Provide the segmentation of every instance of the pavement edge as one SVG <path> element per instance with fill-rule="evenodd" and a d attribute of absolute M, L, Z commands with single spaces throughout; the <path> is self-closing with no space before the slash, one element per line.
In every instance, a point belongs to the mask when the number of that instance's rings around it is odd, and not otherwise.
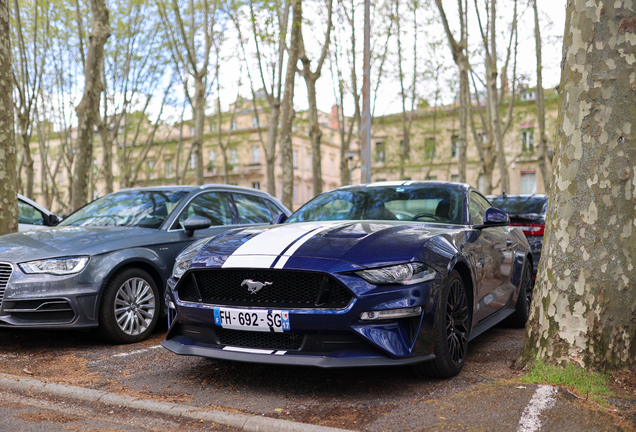
<path fill-rule="evenodd" d="M 35 379 L 0 373 L 0 387 L 20 392 L 28 392 L 51 396 L 66 398 L 84 402 L 98 402 L 108 406 L 122 407 L 195 420 L 203 420 L 251 432 L 342 432 L 347 430 L 335 428 L 270 418 L 261 416 L 230 413 L 216 410 L 207 410 L 192 406 L 137 398 L 129 396 L 81 387 L 52 383 L 48 383 Z"/>

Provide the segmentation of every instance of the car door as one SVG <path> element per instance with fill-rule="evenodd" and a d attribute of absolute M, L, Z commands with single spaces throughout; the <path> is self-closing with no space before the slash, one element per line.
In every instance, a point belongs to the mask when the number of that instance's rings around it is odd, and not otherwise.
<path fill-rule="evenodd" d="M 174 244 L 174 248 L 179 252 L 192 242 L 199 239 L 213 236 L 237 226 L 237 218 L 233 210 L 228 193 L 221 191 L 205 191 L 195 196 L 184 206 L 179 215 L 174 221 L 169 231 L 170 231 Z M 194 231 L 193 236 L 188 236 L 183 228 L 186 219 L 194 215 L 204 217 L 209 219 L 212 223 L 209 228 Z"/>
<path fill-rule="evenodd" d="M 510 294 L 509 274 L 512 262 L 512 256 L 511 249 L 513 245 L 509 242 L 508 227 L 491 227 L 480 229 L 479 243 L 481 248 L 477 264 L 481 271 L 481 276 L 477 288 L 477 299 L 475 316 L 478 322 L 488 317 L 502 308 L 506 303 Z M 473 190 L 470 195 L 470 213 L 473 224 L 482 224 L 486 210 L 491 207 L 487 200 Z"/>

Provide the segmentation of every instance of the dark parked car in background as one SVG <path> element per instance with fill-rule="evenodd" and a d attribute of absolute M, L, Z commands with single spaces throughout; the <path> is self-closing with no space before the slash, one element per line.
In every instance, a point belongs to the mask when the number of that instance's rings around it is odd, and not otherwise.
<path fill-rule="evenodd" d="M 60 220 L 60 218 L 52 212 L 26 197 L 18 193 L 19 226 L 19 231 L 24 231 L 44 228 L 50 226 L 55 226 Z"/>
<path fill-rule="evenodd" d="M 323 193 L 301 207 L 284 223 L 225 232 L 211 239 L 192 244 L 178 256 L 165 295 L 173 322 L 162 345 L 178 354 L 260 363 L 330 367 L 412 365 L 416 373 L 448 378 L 460 372 L 465 362 L 469 341 L 506 318 L 512 325 L 523 327 L 527 321 L 529 304 L 525 293 L 532 285 L 532 270 L 528 242 L 519 230 L 509 228 L 508 214 L 495 208 L 477 191 L 466 184 L 433 181 L 384 182 L 339 188 Z"/>
<path fill-rule="evenodd" d="M 545 220 L 547 212 L 548 195 L 540 194 L 533 194 L 529 195 L 510 195 L 488 196 L 488 198 L 494 207 L 498 208 L 508 213 L 510 217 L 510 226 L 519 227 L 526 236 L 532 252 L 534 271 L 533 271 L 535 278 L 537 272 L 541 253 L 545 228 Z"/>
<path fill-rule="evenodd" d="M 73 328 L 98 327 L 105 338 L 115 343 L 129 343 L 145 339 L 154 328 L 161 313 L 166 280 L 170 276 L 177 254 L 195 240 L 210 237 L 232 228 L 269 223 L 277 214 L 289 212 L 282 204 L 265 192 L 228 185 L 207 185 L 203 186 L 176 186 L 127 189 L 104 196 L 79 209 L 54 227 L 0 236 L 0 327 Z"/>

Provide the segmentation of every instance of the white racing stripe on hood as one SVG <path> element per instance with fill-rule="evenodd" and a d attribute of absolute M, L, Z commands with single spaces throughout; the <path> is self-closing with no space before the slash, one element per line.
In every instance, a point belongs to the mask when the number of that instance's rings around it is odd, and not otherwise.
<path fill-rule="evenodd" d="M 279 256 L 289 247 L 296 242 L 299 243 L 295 250 L 312 237 L 316 230 L 321 231 L 332 228 L 341 222 L 315 222 L 311 223 L 304 223 L 283 225 L 263 232 L 257 235 L 239 247 L 225 262 L 222 267 L 225 268 L 239 267 L 262 268 L 270 268 Z"/>
<path fill-rule="evenodd" d="M 288 249 L 284 253 L 280 258 L 273 268 L 282 269 L 290 257 L 305 243 L 312 237 L 320 233 L 328 230 L 337 229 L 341 225 L 345 224 L 338 224 L 325 226 L 321 228 L 311 232 L 305 235 Z"/>

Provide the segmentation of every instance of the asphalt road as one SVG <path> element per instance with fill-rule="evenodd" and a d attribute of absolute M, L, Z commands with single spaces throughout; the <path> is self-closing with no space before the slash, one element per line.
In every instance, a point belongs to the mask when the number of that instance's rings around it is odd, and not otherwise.
<path fill-rule="evenodd" d="M 172 402 L 205 409 L 253 415 L 340 428 L 375 431 L 394 430 L 476 430 L 511 431 L 518 430 L 573 431 L 636 430 L 636 395 L 630 387 L 621 388 L 620 404 L 601 408 L 576 398 L 563 389 L 545 389 L 550 397 L 541 401 L 538 386 L 521 384 L 516 380 L 521 374 L 511 368 L 521 349 L 524 330 L 496 327 L 470 343 L 468 361 L 461 374 L 450 380 L 417 379 L 408 368 L 366 368 L 333 370 L 297 367 L 270 366 L 214 361 L 202 358 L 177 356 L 159 346 L 164 334 L 161 329 L 150 339 L 139 344 L 115 346 L 104 343 L 92 333 L 10 330 L 0 328 L 0 373 L 88 388 L 157 401 Z"/>

